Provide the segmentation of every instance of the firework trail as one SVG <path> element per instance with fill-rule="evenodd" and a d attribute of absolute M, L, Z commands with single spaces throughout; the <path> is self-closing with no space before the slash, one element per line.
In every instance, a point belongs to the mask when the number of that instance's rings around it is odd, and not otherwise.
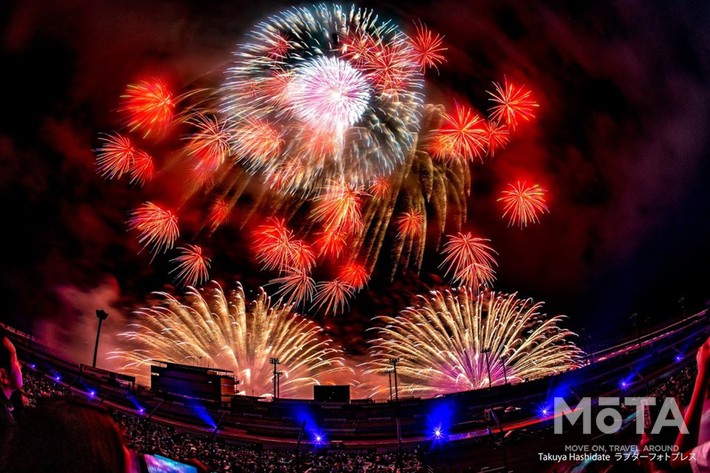
<path fill-rule="evenodd" d="M 152 359 L 187 364 L 208 364 L 212 367 L 234 371 L 245 394 L 270 397 L 272 391 L 272 367 L 268 360 L 274 357 L 279 359 L 282 376 L 280 391 L 283 397 L 307 396 L 312 385 L 344 370 L 340 351 L 331 346 L 331 341 L 323 335 L 321 328 L 313 322 L 292 312 L 290 306 L 272 305 L 266 293 L 262 290 L 256 300 L 248 302 L 240 285 L 227 295 L 217 283 L 212 281 L 200 290 L 188 286 L 182 301 L 169 293 L 154 293 L 160 303 L 135 311 L 135 321 L 129 325 L 128 330 L 118 335 L 132 348 L 112 352 L 110 357 L 125 363 L 124 371 L 145 376 Z"/>
<path fill-rule="evenodd" d="M 366 373 L 384 373 L 391 365 L 389 359 L 399 358 L 397 369 L 401 390 L 406 393 L 419 396 L 431 396 L 504 384 L 536 379 L 579 367 L 584 353 L 569 339 L 576 334 L 560 327 L 565 316 L 548 317 L 540 313 L 543 304 L 517 298 L 516 294 L 477 293 L 464 287 L 420 297 L 420 304 L 403 310 L 398 317 L 382 316 L 374 318 L 379 336 L 374 342 L 371 352 L 372 361 L 365 364 Z M 375 388 L 381 394 L 385 394 L 385 387 Z"/>

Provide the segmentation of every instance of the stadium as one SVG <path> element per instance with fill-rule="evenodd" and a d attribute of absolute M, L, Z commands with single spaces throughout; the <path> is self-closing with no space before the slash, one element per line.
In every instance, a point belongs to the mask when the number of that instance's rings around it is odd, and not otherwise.
<path fill-rule="evenodd" d="M 584 366 L 554 376 L 526 382 L 428 398 L 400 397 L 396 391 L 387 402 L 349 398 L 349 391 L 332 386 L 315 386 L 313 399 L 265 398 L 234 394 L 234 378 L 217 369 L 177 365 L 155 361 L 151 386 L 137 385 L 134 377 L 64 360 L 23 332 L 4 327 L 17 347 L 25 369 L 27 394 L 32 398 L 75 395 L 107 407 L 128 433 L 129 445 L 151 455 L 156 454 L 191 465 L 195 459 L 210 471 L 278 471 L 279 466 L 289 471 L 455 471 L 478 472 L 574 471 L 586 462 L 570 460 L 562 467 L 559 462 L 541 461 L 540 451 L 564 456 L 566 444 L 639 446 L 640 437 L 634 430 L 636 411 L 632 405 L 622 407 L 623 425 L 615 434 L 585 434 L 578 425 L 561 436 L 553 434 L 554 413 L 553 397 L 561 397 L 572 406 L 586 397 L 614 396 L 620 398 L 671 395 L 688 398 L 693 376 L 695 351 L 709 336 L 707 310 L 640 334 L 640 336 L 590 354 Z M 620 450 L 611 450 L 608 466 L 620 461 Z M 223 378 L 231 379 L 231 393 L 218 384 Z M 597 413 L 602 406 L 593 405 Z"/>

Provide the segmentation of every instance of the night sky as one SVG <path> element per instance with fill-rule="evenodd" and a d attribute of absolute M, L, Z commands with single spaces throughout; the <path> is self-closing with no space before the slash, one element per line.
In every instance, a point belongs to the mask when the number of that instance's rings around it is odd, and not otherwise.
<path fill-rule="evenodd" d="M 703 307 L 709 298 L 710 232 L 710 140 L 707 133 L 710 114 L 710 4 L 701 1 L 533 2 L 498 0 L 459 2 L 445 1 L 407 3 L 362 2 L 409 31 L 417 18 L 445 37 L 447 62 L 426 75 L 426 101 L 452 107 L 454 98 L 485 110 L 492 82 L 509 78 L 529 87 L 540 104 L 536 119 L 516 132 L 506 149 L 484 164 L 474 163 L 468 223 L 463 228 L 489 238 L 499 255 L 495 289 L 544 302 L 547 314 L 568 314 L 570 327 L 599 347 L 634 332 L 629 316 L 636 312 L 643 328 Z M 126 228 L 127 212 L 151 196 L 120 181 L 104 181 L 95 171 L 97 137 L 118 127 L 116 107 L 126 85 L 147 76 L 160 75 L 185 90 L 201 78 L 220 70 L 251 25 L 291 4 L 271 2 L 108 1 L 62 0 L 55 2 L 30 0 L 2 2 L 3 112 L 0 116 L 0 183 L 4 245 L 0 278 L 1 320 L 35 334 L 79 362 L 90 362 L 96 323 L 95 310 L 101 308 L 111 314 L 104 327 L 109 334 L 122 329 L 130 311 L 140 306 L 152 290 L 170 290 L 166 267 L 153 263 Z M 436 253 L 428 252 L 421 273 L 398 275 L 390 282 L 388 267 L 377 271 L 369 288 L 352 305 L 350 314 L 317 318 L 354 352 L 360 350 L 370 316 L 405 308 L 414 296 L 442 283 Z M 238 279 L 253 291 L 268 280 L 250 260 L 246 239 L 238 228 L 225 228 L 210 244 L 214 277 L 226 284 Z M 520 177 L 532 178 L 549 189 L 549 213 L 527 228 L 508 227 L 496 198 L 507 182 Z M 109 336 L 101 351 L 112 349 L 115 341 Z"/>

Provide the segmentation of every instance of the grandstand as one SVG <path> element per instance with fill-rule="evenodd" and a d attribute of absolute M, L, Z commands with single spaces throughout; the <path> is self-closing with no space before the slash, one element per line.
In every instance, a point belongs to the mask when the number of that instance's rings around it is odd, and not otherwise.
<path fill-rule="evenodd" d="M 53 385 L 58 389 L 87 397 L 108 406 L 125 425 L 169 432 L 173 435 L 190 435 L 194 444 L 208 445 L 211 452 L 232 447 L 288 460 L 292 472 L 309 462 L 316 462 L 319 454 L 346 455 L 351 452 L 391 459 L 400 471 L 542 471 L 545 465 L 538 460 L 538 452 L 556 452 L 565 443 L 590 443 L 578 429 L 572 429 L 562 439 L 552 433 L 553 417 L 552 398 L 563 397 L 571 406 L 584 397 L 649 395 L 667 380 L 693 367 L 695 350 L 708 337 L 707 310 L 664 325 L 590 355 L 586 366 L 550 377 L 517 384 L 456 393 L 426 399 L 400 397 L 395 401 L 377 402 L 367 399 L 349 399 L 343 402 L 306 399 L 270 399 L 248 396 L 234 396 L 217 404 L 205 402 L 204 397 L 174 396 L 136 384 L 132 377 L 73 363 L 57 355 L 22 332 L 6 327 L 16 346 L 29 376 Z M 619 442 L 619 436 L 598 436 L 594 443 Z M 633 418 L 633 411 L 629 410 L 626 424 Z"/>

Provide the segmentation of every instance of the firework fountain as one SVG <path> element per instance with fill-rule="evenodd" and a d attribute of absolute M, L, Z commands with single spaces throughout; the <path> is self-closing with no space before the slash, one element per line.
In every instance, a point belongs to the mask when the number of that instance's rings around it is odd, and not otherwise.
<path fill-rule="evenodd" d="M 398 370 L 402 392 L 420 396 L 429 396 L 536 379 L 578 367 L 582 363 L 583 353 L 572 341 L 573 333 L 560 327 L 565 316 L 548 317 L 541 312 L 542 304 L 518 298 L 516 294 L 499 294 L 487 291 L 478 292 L 462 287 L 456 290 L 436 291 L 427 296 L 420 296 L 419 305 L 405 309 L 398 317 L 380 316 L 374 320 L 379 337 L 374 342 L 370 361 L 364 365 L 369 373 L 382 373 L 389 369 L 391 358 L 399 358 Z M 375 391 L 383 395 L 383 388 L 378 386 Z"/>
<path fill-rule="evenodd" d="M 284 367 L 280 390 L 284 397 L 308 396 L 304 390 L 321 381 L 326 382 L 348 373 L 342 362 L 341 353 L 318 325 L 306 318 L 293 312 L 291 306 L 272 304 L 267 294 L 262 291 L 254 301 L 247 301 L 241 285 L 226 294 L 216 282 L 211 282 L 203 289 L 188 288 L 182 301 L 168 293 L 156 293 L 157 303 L 136 311 L 128 329 L 119 335 L 125 342 L 127 348 L 112 352 L 109 357 L 124 363 L 123 371 L 145 378 L 152 360 L 206 366 L 233 371 L 239 382 L 243 394 L 271 396 L 272 373 L 269 358 L 277 357 Z"/>

